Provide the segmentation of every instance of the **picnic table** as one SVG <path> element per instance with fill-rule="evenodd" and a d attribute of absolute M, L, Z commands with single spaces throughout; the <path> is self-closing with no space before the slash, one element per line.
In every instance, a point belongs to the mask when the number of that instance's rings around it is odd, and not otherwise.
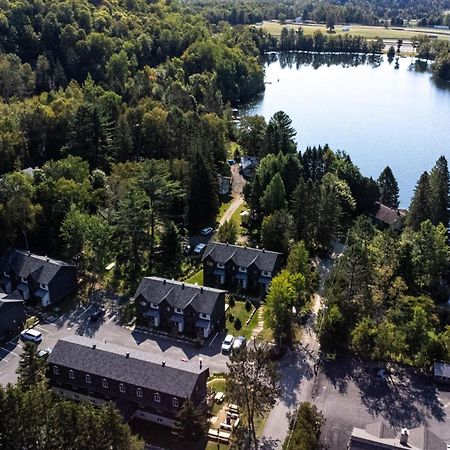
<path fill-rule="evenodd" d="M 225 395 L 223 392 L 217 392 L 214 397 L 214 399 L 217 403 L 221 403 L 224 399 Z"/>

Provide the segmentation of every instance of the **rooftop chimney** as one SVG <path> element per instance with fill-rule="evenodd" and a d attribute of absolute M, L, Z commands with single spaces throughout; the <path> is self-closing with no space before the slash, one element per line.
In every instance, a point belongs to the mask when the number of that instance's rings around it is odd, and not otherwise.
<path fill-rule="evenodd" d="M 182 288 L 183 290 L 185 285 L 183 281 L 182 286 Z"/>
<path fill-rule="evenodd" d="M 92 346 L 92 350 L 93 348 L 95 351 L 96 347 L 96 344 L 93 344 Z"/>
<path fill-rule="evenodd" d="M 165 367 L 166 363 L 167 362 L 163 360 L 162 363 L 162 367 Z"/>
<path fill-rule="evenodd" d="M 262 252 L 265 253 L 265 248 L 264 249 L 263 247 Z"/>
<path fill-rule="evenodd" d="M 201 370 L 202 368 L 203 360 L 200 356 L 199 361 L 199 366 Z"/>
<path fill-rule="evenodd" d="M 128 359 L 130 357 L 130 353 L 128 352 L 126 352 L 126 358 Z"/>
<path fill-rule="evenodd" d="M 400 444 L 405 446 L 408 445 L 408 440 L 409 434 L 408 429 L 404 428 L 401 430 L 400 437 Z"/>
<path fill-rule="evenodd" d="M 200 287 L 200 292 L 203 293 L 203 286 Z"/>

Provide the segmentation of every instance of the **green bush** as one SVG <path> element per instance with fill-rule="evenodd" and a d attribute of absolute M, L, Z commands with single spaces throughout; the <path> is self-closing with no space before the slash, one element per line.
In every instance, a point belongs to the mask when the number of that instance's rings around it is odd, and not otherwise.
<path fill-rule="evenodd" d="M 242 324 L 240 319 L 238 318 L 236 318 L 234 322 L 234 327 L 236 330 L 240 330 L 242 328 Z"/>
<path fill-rule="evenodd" d="M 229 299 L 228 303 L 230 308 L 233 308 L 234 307 L 236 303 L 234 297 L 230 296 Z"/>
<path fill-rule="evenodd" d="M 247 312 L 251 311 L 252 307 L 252 303 L 248 300 L 246 300 L 245 304 L 245 308 Z"/>
<path fill-rule="evenodd" d="M 233 322 L 234 320 L 234 316 L 233 314 L 229 314 L 228 319 L 229 322 Z"/>

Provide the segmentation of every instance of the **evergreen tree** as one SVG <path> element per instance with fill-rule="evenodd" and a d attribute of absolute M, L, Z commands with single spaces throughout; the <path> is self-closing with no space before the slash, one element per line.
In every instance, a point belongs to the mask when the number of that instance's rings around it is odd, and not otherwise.
<path fill-rule="evenodd" d="M 181 271 L 182 250 L 180 236 L 179 232 L 175 224 L 170 220 L 166 225 L 162 234 L 160 244 L 162 252 L 161 253 L 161 270 L 165 277 L 178 277 Z"/>
<path fill-rule="evenodd" d="M 223 225 L 221 225 L 218 231 L 217 240 L 224 243 L 235 244 L 237 239 L 238 233 L 237 227 L 236 223 L 232 220 L 228 220 L 230 221 L 226 221 Z"/>
<path fill-rule="evenodd" d="M 198 409 L 189 398 L 186 398 L 177 416 L 177 419 L 180 424 L 179 432 L 183 439 L 190 441 L 196 441 L 204 437 L 208 428 L 208 421 L 205 414 Z"/>
<path fill-rule="evenodd" d="M 284 210 L 276 211 L 272 214 L 264 218 L 261 228 L 261 240 L 263 247 L 269 250 L 276 251 L 283 253 L 287 253 L 289 242 L 291 223 L 290 215 Z"/>
<path fill-rule="evenodd" d="M 267 149 L 268 153 L 277 154 L 281 152 L 284 154 L 296 152 L 296 145 L 294 139 L 296 132 L 292 125 L 292 120 L 287 114 L 282 111 L 279 111 L 273 115 L 269 122 L 266 133 Z"/>
<path fill-rule="evenodd" d="M 430 177 L 428 172 L 424 172 L 421 176 L 416 186 L 415 190 L 408 213 L 407 220 L 407 224 L 415 230 L 419 229 L 421 223 L 425 221 L 431 217 L 430 198 L 431 200 L 430 183 Z"/>
<path fill-rule="evenodd" d="M 441 156 L 432 170 L 429 178 L 431 199 L 430 204 L 431 220 L 434 225 L 441 223 L 447 228 L 449 224 L 450 190 L 450 176 L 447 161 L 445 157 Z"/>
<path fill-rule="evenodd" d="M 265 213 L 270 214 L 274 212 L 285 208 L 287 204 L 285 196 L 286 196 L 284 185 L 283 181 L 279 173 L 276 173 L 265 190 L 263 196 L 261 200 L 261 204 Z"/>
<path fill-rule="evenodd" d="M 18 378 L 18 383 L 22 388 L 27 389 L 34 387 L 45 379 L 46 364 L 44 359 L 38 356 L 37 346 L 34 343 L 26 342 L 21 356 L 17 370 Z"/>
<path fill-rule="evenodd" d="M 196 152 L 190 165 L 188 204 L 188 213 L 187 215 L 189 227 L 191 231 L 196 231 L 202 226 L 209 225 L 214 222 L 218 209 L 217 178 L 212 164 L 207 159 L 205 155 Z"/>
<path fill-rule="evenodd" d="M 380 194 L 379 199 L 380 203 L 394 209 L 398 208 L 399 204 L 399 190 L 397 182 L 389 166 L 387 166 L 380 175 L 378 179 L 378 183 Z"/>

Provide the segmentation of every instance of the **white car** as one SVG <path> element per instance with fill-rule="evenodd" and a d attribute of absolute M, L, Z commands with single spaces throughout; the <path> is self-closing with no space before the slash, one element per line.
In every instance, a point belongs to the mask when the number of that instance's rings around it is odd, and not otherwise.
<path fill-rule="evenodd" d="M 211 227 L 207 227 L 202 229 L 201 233 L 203 236 L 207 236 L 213 232 L 213 228 Z"/>
<path fill-rule="evenodd" d="M 232 335 L 227 335 L 224 340 L 221 347 L 221 351 L 225 353 L 226 353 L 230 352 L 233 344 L 234 338 Z"/>
<path fill-rule="evenodd" d="M 40 343 L 42 340 L 42 333 L 36 330 L 32 329 L 24 329 L 20 334 L 21 339 L 35 343 Z"/>
<path fill-rule="evenodd" d="M 201 255 L 205 249 L 207 244 L 201 243 L 195 247 L 194 252 L 193 250 L 194 255 Z"/>

